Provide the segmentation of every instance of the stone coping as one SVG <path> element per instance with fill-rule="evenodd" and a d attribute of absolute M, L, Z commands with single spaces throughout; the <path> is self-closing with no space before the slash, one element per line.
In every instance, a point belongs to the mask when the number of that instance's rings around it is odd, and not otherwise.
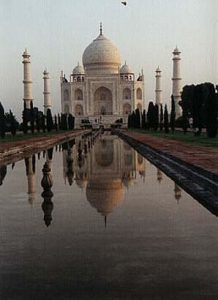
<path fill-rule="evenodd" d="M 139 133 L 125 131 L 117 131 L 117 133 L 122 139 L 126 141 L 142 155 L 166 174 L 204 206 L 218 217 L 218 175 L 217 173 L 202 167 L 202 162 L 200 166 L 189 161 L 185 154 L 183 159 L 177 156 L 179 149 L 179 144 L 181 144 L 180 150 L 184 148 L 182 147 L 192 148 L 191 151 L 195 151 L 198 147 L 193 149 L 193 147 L 189 145 L 185 145 L 181 142 L 175 143 L 175 141 L 167 140 Z M 164 151 L 165 147 L 164 142 L 168 144 L 168 151 Z M 177 149 L 173 148 L 177 144 Z M 216 160 L 214 156 L 212 160 Z M 208 150 L 203 150 L 207 153 Z"/>
<path fill-rule="evenodd" d="M 11 142 L 6 142 L 1 144 L 0 147 L 0 166 L 2 165 L 6 165 L 17 161 L 21 159 L 29 156 L 40 151 L 48 149 L 59 143 L 67 141 L 81 135 L 87 134 L 91 132 L 91 130 L 76 130 L 74 131 L 61 133 L 53 134 L 49 137 L 49 136 L 40 137 L 36 137 L 26 140 Z"/>

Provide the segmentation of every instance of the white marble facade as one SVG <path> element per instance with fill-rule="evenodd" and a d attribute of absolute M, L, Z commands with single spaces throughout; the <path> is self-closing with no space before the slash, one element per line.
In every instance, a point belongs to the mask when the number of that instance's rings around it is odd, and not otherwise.
<path fill-rule="evenodd" d="M 107 127 L 118 119 L 122 118 L 124 123 L 127 122 L 127 118 L 129 113 L 138 107 L 141 111 L 144 107 L 144 78 L 143 74 L 135 75 L 126 63 L 122 67 L 119 51 L 108 38 L 105 37 L 102 32 L 102 27 L 100 27 L 100 34 L 85 50 L 82 57 L 83 65 L 78 64 L 74 69 L 68 81 L 62 71 L 61 78 L 61 101 L 63 113 L 72 113 L 76 118 L 76 124 L 78 127 L 82 119 L 87 118 L 92 122 L 102 123 Z"/>

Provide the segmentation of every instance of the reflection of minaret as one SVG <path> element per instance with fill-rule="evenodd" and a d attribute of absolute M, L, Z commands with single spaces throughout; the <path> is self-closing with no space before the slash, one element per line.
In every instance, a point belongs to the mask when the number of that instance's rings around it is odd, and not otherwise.
<path fill-rule="evenodd" d="M 47 115 L 47 109 L 51 109 L 51 95 L 50 91 L 49 72 L 46 70 L 45 69 L 43 73 L 44 77 L 43 75 L 44 85 L 44 93 L 43 91 L 44 97 L 44 114 Z"/>
<path fill-rule="evenodd" d="M 162 173 L 157 167 L 157 179 L 160 184 L 162 180 Z"/>
<path fill-rule="evenodd" d="M 35 155 L 32 155 L 32 157 L 26 158 L 25 159 L 26 173 L 28 181 L 28 187 L 29 203 L 32 204 L 36 197 L 36 183 L 35 166 Z"/>
<path fill-rule="evenodd" d="M 174 98 L 175 103 L 176 117 L 177 119 L 180 115 L 181 117 L 181 106 L 180 108 L 179 103 L 181 100 L 181 84 L 180 65 L 180 59 L 181 61 L 180 54 L 181 52 L 179 51 L 177 47 L 176 47 L 173 52 L 173 69 L 172 88 L 172 94 Z"/>
<path fill-rule="evenodd" d="M 24 97 L 23 99 L 26 105 L 26 108 L 29 109 L 30 109 L 30 104 L 32 100 L 33 102 L 32 89 L 32 80 L 31 67 L 30 56 L 27 51 L 27 49 L 25 49 L 25 51 L 22 56 L 23 56 L 24 74 L 24 78 L 23 82 L 24 86 Z"/>
<path fill-rule="evenodd" d="M 175 193 L 175 198 L 177 201 L 178 204 L 181 197 L 181 190 L 179 186 L 175 183 L 174 191 Z"/>
<path fill-rule="evenodd" d="M 46 162 L 43 167 L 42 173 L 43 171 L 43 177 L 41 181 L 41 186 L 42 186 L 44 191 L 42 192 L 41 196 L 42 196 L 44 200 L 42 204 L 42 208 L 44 213 L 44 220 L 47 227 L 51 224 L 52 217 L 53 203 L 51 200 L 52 196 L 53 198 L 53 192 L 52 194 L 51 188 L 53 184 L 53 182 L 51 174 L 51 170 L 48 162 Z"/>

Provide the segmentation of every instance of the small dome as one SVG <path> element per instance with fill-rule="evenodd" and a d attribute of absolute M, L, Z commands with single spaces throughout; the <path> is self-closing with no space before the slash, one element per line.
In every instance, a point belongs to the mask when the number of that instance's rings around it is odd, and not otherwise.
<path fill-rule="evenodd" d="M 86 48 L 83 54 L 83 59 L 82 57 L 84 67 L 87 72 L 90 73 L 118 73 L 118 69 L 120 66 L 121 62 L 119 50 L 114 46 L 112 42 L 102 34 L 102 28 L 100 31 L 100 35 Z"/>
<path fill-rule="evenodd" d="M 83 66 L 79 65 L 79 62 L 78 64 L 73 70 L 73 74 L 75 75 L 84 74 L 85 73 L 84 70 Z"/>
<path fill-rule="evenodd" d="M 126 61 L 125 63 L 120 69 L 120 74 L 126 74 L 131 73 L 132 74 L 133 73 L 129 66 L 126 64 Z"/>

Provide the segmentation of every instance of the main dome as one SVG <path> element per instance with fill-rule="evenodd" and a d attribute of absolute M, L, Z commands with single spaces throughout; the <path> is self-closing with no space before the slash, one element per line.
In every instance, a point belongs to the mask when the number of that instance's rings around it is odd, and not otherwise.
<path fill-rule="evenodd" d="M 85 70 L 88 74 L 93 73 L 102 74 L 118 73 L 119 67 L 120 69 L 121 62 L 119 50 L 114 46 L 112 42 L 102 34 L 102 29 L 100 29 L 100 35 L 89 45 L 87 47 L 84 52 L 82 57 L 83 63 Z"/>

